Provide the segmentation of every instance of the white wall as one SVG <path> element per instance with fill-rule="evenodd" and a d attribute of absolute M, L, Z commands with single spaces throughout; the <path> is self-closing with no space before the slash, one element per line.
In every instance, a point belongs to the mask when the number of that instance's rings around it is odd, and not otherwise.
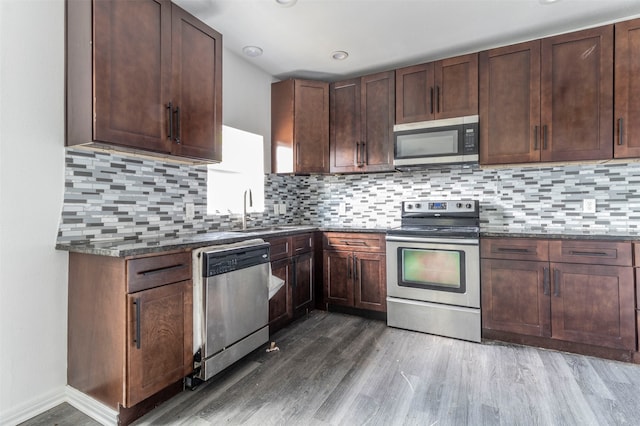
<path fill-rule="evenodd" d="M 64 172 L 64 0 L 0 0 L 0 298 L 0 424 L 10 424 L 22 420 L 21 415 L 32 410 L 43 410 L 62 401 L 66 381 L 67 254 L 54 249 L 63 196 Z"/>
<path fill-rule="evenodd" d="M 271 172 L 271 156 L 270 152 L 271 140 L 271 125 L 270 104 L 271 82 L 275 80 L 268 74 L 235 53 L 225 49 L 223 57 L 223 124 L 263 136 L 265 143 L 264 151 L 265 163 L 265 172 Z M 255 57 L 255 62 L 261 59 Z"/>

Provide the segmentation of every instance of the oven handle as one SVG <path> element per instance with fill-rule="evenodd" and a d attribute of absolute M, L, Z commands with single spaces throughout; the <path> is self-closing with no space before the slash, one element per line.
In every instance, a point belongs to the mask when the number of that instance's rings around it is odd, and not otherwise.
<path fill-rule="evenodd" d="M 435 243 L 444 244 L 467 245 L 479 245 L 479 239 L 457 239 L 435 238 L 414 237 L 408 236 L 392 236 L 386 235 L 386 241 L 389 242 L 420 243 Z"/>

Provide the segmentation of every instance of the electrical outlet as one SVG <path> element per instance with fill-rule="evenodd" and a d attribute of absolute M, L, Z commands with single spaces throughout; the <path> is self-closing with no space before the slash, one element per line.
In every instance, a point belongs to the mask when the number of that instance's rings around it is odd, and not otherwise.
<path fill-rule="evenodd" d="M 596 200 L 594 199 L 583 199 L 583 212 L 586 213 L 595 213 L 596 211 Z"/>
<path fill-rule="evenodd" d="M 342 202 L 340 203 L 339 204 L 339 214 L 341 215 L 345 215 L 346 213 L 346 203 Z"/>
<path fill-rule="evenodd" d="M 195 208 L 194 203 L 186 203 L 185 208 L 185 212 L 186 220 L 193 220 L 195 215 Z"/>
<path fill-rule="evenodd" d="M 279 206 L 278 204 L 274 204 L 273 207 L 273 212 L 275 216 L 279 215 Z"/>
<path fill-rule="evenodd" d="M 285 215 L 287 212 L 287 208 L 286 203 L 282 203 L 281 205 L 280 203 L 280 213 L 281 215 Z"/>

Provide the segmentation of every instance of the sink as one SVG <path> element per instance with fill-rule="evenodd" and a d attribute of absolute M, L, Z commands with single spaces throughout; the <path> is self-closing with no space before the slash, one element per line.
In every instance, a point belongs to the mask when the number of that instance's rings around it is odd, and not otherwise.
<path fill-rule="evenodd" d="M 300 227 L 298 226 L 274 226 L 270 227 L 254 228 L 249 228 L 245 230 L 240 230 L 234 232 L 251 233 L 265 233 L 281 231 L 285 231 L 295 229 Z"/>

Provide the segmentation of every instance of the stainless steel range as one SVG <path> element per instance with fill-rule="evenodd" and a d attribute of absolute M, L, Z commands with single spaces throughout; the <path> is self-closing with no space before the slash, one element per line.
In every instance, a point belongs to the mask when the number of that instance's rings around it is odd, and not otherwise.
<path fill-rule="evenodd" d="M 479 242 L 479 206 L 477 201 L 459 200 L 419 200 L 402 202 L 401 227 L 389 230 L 386 237 L 387 271 L 387 322 L 389 326 L 477 342 L 481 341 Z"/>

